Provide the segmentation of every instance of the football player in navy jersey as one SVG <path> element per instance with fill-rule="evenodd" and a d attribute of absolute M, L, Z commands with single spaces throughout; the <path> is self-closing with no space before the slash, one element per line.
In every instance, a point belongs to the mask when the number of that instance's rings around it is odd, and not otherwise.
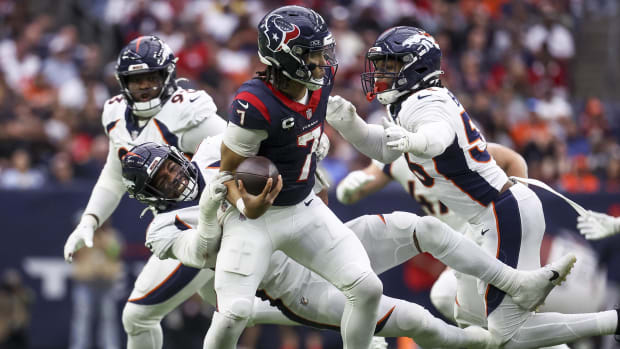
<path fill-rule="evenodd" d="M 382 292 L 382 283 L 371 268 L 368 256 L 359 240 L 312 191 L 316 167 L 316 152 L 323 130 L 327 105 L 337 67 L 334 51 L 334 39 L 323 18 L 313 10 L 298 6 L 284 6 L 269 12 L 260 22 L 258 28 L 259 59 L 268 67 L 258 77 L 243 84 L 235 96 L 230 109 L 229 123 L 223 137 L 221 171 L 234 171 L 245 158 L 257 155 L 265 156 L 275 163 L 281 175 L 276 184 L 270 179 L 260 195 L 254 196 L 247 193 L 241 183 L 228 182 L 228 200 L 239 210 L 225 216 L 221 248 L 217 260 L 215 280 L 218 308 L 205 340 L 205 348 L 233 349 L 248 319 L 257 287 L 267 270 L 272 252 L 280 250 L 329 281 L 346 295 L 347 301 L 340 323 L 344 349 L 368 348 L 375 329 L 375 321 Z"/>
<path fill-rule="evenodd" d="M 362 76 L 364 91 L 370 99 L 375 97 L 388 108 L 389 117 L 384 118 L 384 134 L 370 134 L 369 128 L 377 129 L 378 125 L 367 125 L 356 113 L 351 103 L 335 97 L 327 112 L 328 121 L 348 140 L 361 150 L 374 146 L 381 152 L 362 151 L 373 158 L 388 164 L 404 155 L 409 169 L 443 204 L 469 222 L 477 235 L 482 235 L 482 247 L 490 254 L 518 270 L 528 270 L 540 267 L 540 250 L 545 224 L 542 204 L 534 192 L 515 178 L 509 178 L 488 152 L 486 141 L 458 100 L 439 80 L 441 52 L 439 46 L 431 35 L 418 28 L 402 26 L 388 29 L 380 35 L 367 53 L 366 68 Z M 618 333 L 620 312 L 612 311 L 585 314 L 533 313 L 539 303 L 534 303 L 524 306 L 517 298 L 508 296 L 494 286 L 479 282 L 475 291 L 470 294 L 483 297 L 489 330 L 503 348 L 536 348 L 570 342 L 580 337 Z M 548 278 L 554 285 L 572 269 L 576 257 L 570 253 L 558 260 L 562 268 Z"/>

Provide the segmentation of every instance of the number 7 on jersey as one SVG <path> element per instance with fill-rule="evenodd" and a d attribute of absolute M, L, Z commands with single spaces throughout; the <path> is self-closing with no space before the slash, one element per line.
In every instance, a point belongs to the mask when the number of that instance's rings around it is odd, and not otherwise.
<path fill-rule="evenodd" d="M 308 147 L 310 142 L 312 143 L 310 146 L 310 151 L 307 155 L 304 162 L 300 175 L 296 181 L 305 181 L 308 179 L 311 165 L 312 157 L 318 147 L 318 142 L 320 138 L 322 131 L 321 126 L 318 126 L 313 129 L 298 136 L 297 139 L 297 145 L 301 147 Z"/>

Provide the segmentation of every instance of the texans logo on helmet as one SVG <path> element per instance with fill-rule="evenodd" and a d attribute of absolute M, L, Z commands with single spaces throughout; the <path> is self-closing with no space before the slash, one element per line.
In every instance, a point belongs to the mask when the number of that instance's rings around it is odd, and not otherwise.
<path fill-rule="evenodd" d="M 297 25 L 289 23 L 282 19 L 281 15 L 274 14 L 266 20 L 263 26 L 264 34 L 268 40 L 268 44 L 267 46 L 271 51 L 276 52 L 281 50 L 283 45 L 288 43 L 291 40 L 300 36 L 300 30 Z"/>

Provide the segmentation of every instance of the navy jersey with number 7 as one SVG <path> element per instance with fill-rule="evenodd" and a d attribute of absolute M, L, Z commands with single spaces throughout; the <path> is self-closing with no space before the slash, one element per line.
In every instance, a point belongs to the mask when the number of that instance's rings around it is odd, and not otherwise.
<path fill-rule="evenodd" d="M 293 205 L 304 199 L 313 188 L 316 165 L 316 150 L 323 130 L 328 98 L 333 85 L 327 86 L 315 91 L 309 91 L 310 97 L 307 105 L 301 104 L 289 98 L 269 83 L 259 79 L 253 79 L 246 82 L 238 89 L 229 111 L 229 121 L 243 128 L 261 130 L 265 130 L 268 134 L 268 138 L 262 141 L 257 155 L 268 157 L 276 166 L 283 178 L 283 189 L 275 200 L 274 205 L 279 206 Z M 326 74 L 332 74 L 331 69 L 326 69 Z"/>

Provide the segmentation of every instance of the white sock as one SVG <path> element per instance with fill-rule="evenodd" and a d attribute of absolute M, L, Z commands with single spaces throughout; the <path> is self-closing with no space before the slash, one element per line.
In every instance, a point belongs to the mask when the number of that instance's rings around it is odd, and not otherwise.
<path fill-rule="evenodd" d="M 203 349 L 236 349 L 238 340 L 245 327 L 247 320 L 234 320 L 218 312 L 214 312 L 211 324 L 204 341 L 203 345 Z"/>
<path fill-rule="evenodd" d="M 435 317 L 425 308 L 417 304 L 408 302 L 401 300 L 392 300 L 396 305 L 391 315 L 383 328 L 377 335 L 388 337 L 401 337 L 406 336 L 414 339 L 417 344 L 426 348 L 452 347 L 456 348 L 470 346 L 475 339 L 470 338 L 470 334 L 455 326 L 449 324 Z M 384 296 L 384 300 L 390 298 Z"/>
<path fill-rule="evenodd" d="M 374 320 L 377 316 L 379 305 L 381 298 L 381 294 L 373 294 L 368 290 L 380 290 L 382 286 L 379 278 L 375 274 L 370 274 L 352 288 L 348 289 L 342 291 L 347 299 L 341 320 L 341 334 L 343 342 L 343 349 L 348 349 L 367 348 L 372 339 L 376 324 Z"/>
<path fill-rule="evenodd" d="M 524 323 L 511 339 L 503 346 L 506 349 L 537 348 L 571 342 L 584 337 L 614 334 L 618 325 L 618 316 L 615 310 L 594 313 L 578 314 L 544 313 L 539 313 L 535 314 Z"/>
<path fill-rule="evenodd" d="M 422 232 L 416 235 L 420 245 L 423 250 L 429 252 L 436 258 L 457 271 L 466 274 L 476 277 L 487 283 L 495 286 L 499 289 L 511 294 L 511 292 L 516 279 L 516 270 L 504 264 L 489 254 L 471 240 L 463 236 L 444 224 L 441 229 L 436 229 L 432 233 L 426 232 Z M 420 234 L 434 234 L 438 235 L 427 241 L 427 237 Z"/>

